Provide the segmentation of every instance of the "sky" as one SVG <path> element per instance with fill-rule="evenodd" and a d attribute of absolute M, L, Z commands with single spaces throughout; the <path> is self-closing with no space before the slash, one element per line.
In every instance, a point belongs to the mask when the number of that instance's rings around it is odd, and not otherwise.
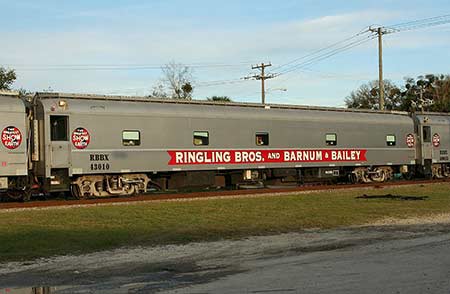
<path fill-rule="evenodd" d="M 32 91 L 50 90 L 60 92 L 118 95 L 148 95 L 163 76 L 161 67 L 172 62 L 188 65 L 193 71 L 195 100 L 213 96 L 227 96 L 238 102 L 261 102 L 261 81 L 241 78 L 259 73 L 251 67 L 264 62 L 273 64 L 265 70 L 278 76 L 266 81 L 266 103 L 274 103 L 331 106 L 343 106 L 345 97 L 361 85 L 378 78 L 378 45 L 376 39 L 370 39 L 370 33 L 364 33 L 352 39 L 357 34 L 365 31 L 370 26 L 387 26 L 437 16 L 450 14 L 450 0 L 421 1 L 413 0 L 379 1 L 345 0 L 324 1 L 300 0 L 269 1 L 263 0 L 229 1 L 195 0 L 190 1 L 172 0 L 80 0 L 76 1 L 26 0 L 0 0 L 0 66 L 17 70 L 17 80 L 13 88 L 23 88 Z M 403 78 L 429 74 L 450 74 L 450 24 L 383 35 L 384 77 L 401 85 Z M 336 43 L 366 40 L 362 44 L 326 58 L 307 62 L 310 58 L 328 51 L 317 51 Z"/>

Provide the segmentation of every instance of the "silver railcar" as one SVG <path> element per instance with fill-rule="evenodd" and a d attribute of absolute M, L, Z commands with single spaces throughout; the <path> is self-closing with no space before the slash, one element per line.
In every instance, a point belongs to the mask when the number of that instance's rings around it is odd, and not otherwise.
<path fill-rule="evenodd" d="M 356 182 L 384 181 L 392 178 L 394 173 L 407 173 L 416 162 L 415 145 L 407 140 L 412 136 L 416 142 L 413 120 L 405 113 L 353 111 L 341 109 L 249 104 L 223 104 L 123 98 L 110 98 L 99 96 L 84 96 L 64 94 L 39 94 L 39 111 L 44 131 L 41 141 L 41 153 L 38 173 L 52 179 L 53 186 L 67 189 L 67 184 L 71 182 L 79 196 L 104 196 L 118 194 L 129 194 L 145 190 L 149 182 L 167 190 L 184 186 L 223 186 L 227 183 L 237 185 L 248 182 L 276 184 L 295 183 L 310 178 L 325 178 L 352 177 Z"/>

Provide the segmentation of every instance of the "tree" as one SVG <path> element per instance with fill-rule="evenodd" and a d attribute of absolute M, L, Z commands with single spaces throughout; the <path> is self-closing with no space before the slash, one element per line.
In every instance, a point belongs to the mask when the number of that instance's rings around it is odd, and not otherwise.
<path fill-rule="evenodd" d="M 405 78 L 405 85 L 404 100 L 409 109 L 414 108 L 418 110 L 424 110 L 442 112 L 450 112 L 450 76 L 446 75 L 437 75 L 429 74 L 424 76 L 420 76 L 416 79 L 412 78 Z"/>
<path fill-rule="evenodd" d="M 191 100 L 194 88 L 193 85 L 193 78 L 192 71 L 189 67 L 179 63 L 171 62 L 162 67 L 163 77 L 159 83 L 155 86 L 153 88 L 152 94 L 149 96 L 163 98 L 170 97 L 174 99 L 182 99 Z"/>
<path fill-rule="evenodd" d="M 433 81 L 432 88 L 432 92 L 434 104 L 432 106 L 431 110 L 435 111 L 444 112 L 450 112 L 450 75 L 441 75 Z"/>
<path fill-rule="evenodd" d="M 357 90 L 351 92 L 349 96 L 345 98 L 345 103 L 348 108 L 373 109 L 379 109 L 378 86 L 378 81 L 374 80 L 366 84 L 361 85 Z M 386 110 L 399 110 L 402 106 L 402 100 L 401 91 L 398 87 L 388 80 L 384 80 L 385 106 Z"/>
<path fill-rule="evenodd" d="M 153 87 L 152 92 L 150 95 L 150 97 L 159 98 L 168 98 L 168 94 L 165 91 L 164 86 L 161 82 L 159 83 Z"/>
<path fill-rule="evenodd" d="M 16 74 L 14 70 L 8 70 L 2 67 L 0 67 L 0 90 L 11 90 L 11 85 L 13 84 L 16 79 Z"/>
<path fill-rule="evenodd" d="M 182 99 L 186 99 L 190 100 L 192 99 L 193 87 L 190 82 L 187 82 L 181 86 L 181 91 L 177 90 L 176 89 L 177 96 L 176 98 Z"/>
<path fill-rule="evenodd" d="M 450 75 L 439 75 L 429 74 L 424 76 L 419 76 L 415 78 L 406 77 L 404 81 L 404 85 L 400 88 L 388 81 L 385 82 L 386 109 L 390 110 L 413 111 L 421 111 L 423 110 L 441 112 L 450 112 Z M 373 81 L 363 85 L 358 89 L 350 94 L 345 100 L 347 107 L 352 108 L 379 109 L 378 100 L 378 94 L 377 81 Z"/>
<path fill-rule="evenodd" d="M 213 97 L 209 97 L 208 96 L 207 101 L 222 102 L 232 102 L 232 99 L 230 97 L 226 96 L 211 96 Z"/>

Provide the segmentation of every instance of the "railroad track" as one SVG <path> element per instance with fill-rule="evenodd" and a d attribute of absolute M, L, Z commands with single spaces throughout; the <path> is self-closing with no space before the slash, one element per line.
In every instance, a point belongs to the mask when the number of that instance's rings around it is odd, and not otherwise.
<path fill-rule="evenodd" d="M 0 210 L 11 209 L 43 208 L 47 207 L 70 206 L 105 204 L 118 203 L 128 203 L 148 201 L 174 200 L 179 199 L 191 199 L 217 197 L 221 197 L 252 196 L 260 194 L 287 193 L 296 192 L 319 191 L 360 188 L 372 188 L 377 189 L 385 187 L 425 184 L 430 184 L 450 182 L 450 179 L 444 179 L 440 180 L 426 180 L 404 181 L 396 181 L 384 183 L 370 184 L 345 184 L 323 185 L 306 185 L 294 187 L 286 187 L 251 189 L 241 190 L 227 190 L 205 191 L 182 193 L 153 193 L 138 195 L 131 197 L 103 198 L 83 199 L 61 199 L 39 200 L 34 200 L 27 202 L 4 202 L 0 203 Z"/>

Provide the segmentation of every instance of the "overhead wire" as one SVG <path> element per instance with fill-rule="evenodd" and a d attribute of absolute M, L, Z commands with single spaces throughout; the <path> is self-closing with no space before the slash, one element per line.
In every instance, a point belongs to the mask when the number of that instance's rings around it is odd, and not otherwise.
<path fill-rule="evenodd" d="M 247 81 L 248 80 L 238 79 L 229 79 L 231 80 L 226 80 L 208 81 L 195 83 L 196 87 L 206 87 L 223 85 L 230 84 L 243 83 Z"/>
<path fill-rule="evenodd" d="M 325 59 L 329 58 L 345 51 L 347 51 L 355 47 L 359 46 L 372 40 L 377 37 L 371 34 L 364 38 L 356 40 L 329 51 L 323 53 L 308 59 L 300 63 L 298 63 L 278 73 L 277 75 L 283 75 L 306 67 L 319 62 Z"/>
<path fill-rule="evenodd" d="M 287 67 L 275 75 L 277 76 L 284 75 L 299 70 L 345 51 L 346 51 L 375 39 L 377 36 L 372 33 L 364 37 L 364 35 L 370 32 L 370 29 L 365 29 L 358 33 L 347 38 L 312 52 L 308 54 L 272 69 L 275 70 Z M 429 27 L 450 23 L 450 15 L 443 15 L 439 16 L 391 25 L 384 27 L 391 30 L 387 33 L 393 33 L 412 30 Z M 357 40 L 352 40 L 359 37 Z"/>
<path fill-rule="evenodd" d="M 376 34 L 370 33 L 370 29 L 364 29 L 359 32 L 349 37 L 319 49 L 280 65 L 272 68 L 272 71 L 281 70 L 274 76 L 279 76 L 302 70 L 309 66 L 366 43 L 376 38 Z M 6 66 L 16 67 L 17 70 L 26 71 L 87 71 L 96 70 L 100 71 L 139 70 L 159 70 L 166 65 L 150 64 L 66 64 L 54 65 L 10 64 Z M 390 30 L 389 33 L 394 33 L 430 27 L 450 23 L 450 14 L 400 23 L 384 27 Z M 182 64 L 192 68 L 212 68 L 239 67 L 249 64 L 249 60 L 235 63 L 202 63 Z M 249 80 L 237 79 L 209 81 L 195 83 L 196 87 L 207 87 L 232 84 L 243 83 Z"/>
<path fill-rule="evenodd" d="M 72 64 L 50 65 L 17 64 L 6 64 L 3 66 L 13 67 L 18 70 L 25 71 L 80 71 L 103 70 L 161 70 L 166 64 L 157 65 L 157 64 L 152 65 L 150 64 Z M 183 64 L 181 65 L 186 66 L 192 68 L 212 68 L 235 67 L 240 67 L 246 65 L 250 63 L 250 61 L 246 62 L 229 63 L 203 63 Z"/>
<path fill-rule="evenodd" d="M 443 15 L 434 17 L 415 20 L 386 26 L 386 28 L 388 28 L 394 30 L 394 32 L 398 32 L 418 29 L 423 28 L 440 25 L 450 23 L 450 14 L 446 14 L 448 15 Z"/>
<path fill-rule="evenodd" d="M 319 53 L 332 48 L 336 46 L 351 40 L 369 32 L 369 29 L 365 29 L 349 37 L 329 45 L 309 53 L 305 55 L 288 62 L 278 66 L 272 68 L 273 71 L 297 62 L 306 58 L 311 57 Z"/>

